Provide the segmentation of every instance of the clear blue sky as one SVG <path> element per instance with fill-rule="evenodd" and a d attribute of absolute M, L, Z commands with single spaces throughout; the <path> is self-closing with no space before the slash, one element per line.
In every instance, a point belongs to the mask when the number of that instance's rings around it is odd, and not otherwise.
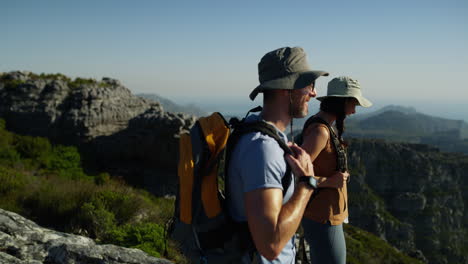
<path fill-rule="evenodd" d="M 0 71 L 24 70 L 51 73 L 59 72 L 74 77 L 89 77 L 99 79 L 106 75 L 120 80 L 134 92 L 156 93 L 180 102 L 199 102 L 216 101 L 224 103 L 247 102 L 249 93 L 257 84 L 257 62 L 266 52 L 284 46 L 301 46 L 307 51 L 311 67 L 331 72 L 331 78 L 323 78 L 319 85 L 319 94 L 326 93 L 326 82 L 335 76 L 348 75 L 360 80 L 365 95 L 378 105 L 388 104 L 415 105 L 423 110 L 468 119 L 468 107 L 462 105 L 468 98 L 468 0 L 426 1 L 223 1 L 71 1 L 58 0 L 28 1 L 2 1 L 0 9 Z"/>

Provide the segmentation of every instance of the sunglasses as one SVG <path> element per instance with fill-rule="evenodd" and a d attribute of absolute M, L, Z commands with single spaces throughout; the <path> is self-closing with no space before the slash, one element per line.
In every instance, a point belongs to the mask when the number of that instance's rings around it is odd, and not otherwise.
<path fill-rule="evenodd" d="M 309 85 L 304 88 L 306 88 L 304 93 L 306 94 L 312 92 L 314 92 L 315 88 L 315 84 L 314 82 Z"/>

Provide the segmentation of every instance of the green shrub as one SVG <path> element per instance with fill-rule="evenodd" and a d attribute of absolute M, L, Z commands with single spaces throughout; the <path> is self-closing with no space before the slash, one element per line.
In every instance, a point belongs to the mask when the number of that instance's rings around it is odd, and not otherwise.
<path fill-rule="evenodd" d="M 49 161 L 49 157 L 52 147 L 49 141 L 45 138 L 40 137 L 22 136 L 15 136 L 15 147 L 17 152 L 18 152 L 22 159 L 28 159 L 32 160 L 26 163 L 29 165 L 32 163 L 37 165 L 35 166 L 43 167 L 47 167 Z"/>
<path fill-rule="evenodd" d="M 101 173 L 96 176 L 95 175 L 94 181 L 96 185 L 103 185 L 107 183 L 109 183 L 110 179 L 110 177 L 109 173 Z"/>
<path fill-rule="evenodd" d="M 105 240 L 102 241 L 105 243 L 110 243 L 127 247 L 136 248 L 140 249 L 153 256 L 157 257 L 161 257 L 167 248 L 167 255 L 166 257 L 178 264 L 183 264 L 188 263 L 187 259 L 178 251 L 175 243 L 171 240 L 165 241 L 165 235 L 164 228 L 162 225 L 155 223 L 140 223 L 138 224 L 127 224 L 116 228 L 110 232 L 108 234 Z"/>
<path fill-rule="evenodd" d="M 152 203 L 157 205 L 157 209 L 156 209 L 152 211 L 153 215 L 154 218 L 151 218 L 158 222 L 167 222 L 174 214 L 174 204 L 175 200 L 170 198 L 165 198 L 150 196 L 152 197 L 151 202 L 152 200 Z"/>
<path fill-rule="evenodd" d="M 0 164 L 11 166 L 13 166 L 18 163 L 21 159 L 20 154 L 13 148 L 8 146 L 3 148 L 0 147 Z"/>
<path fill-rule="evenodd" d="M 20 161 L 21 158 L 19 154 L 16 150 L 13 144 L 14 144 L 15 140 L 14 134 L 11 133 L 5 130 L 5 121 L 2 119 L 0 119 L 0 164 L 11 166 L 13 166 Z"/>
<path fill-rule="evenodd" d="M 52 157 L 50 164 L 48 168 L 54 170 L 65 170 L 79 168 L 81 167 L 81 158 L 79 153 L 75 147 L 67 146 L 55 146 L 53 150 Z"/>
<path fill-rule="evenodd" d="M 28 187 L 35 179 L 15 169 L 10 168 L 0 165 L 0 208 L 7 210 L 16 212 L 21 213 L 23 212 L 22 207 L 20 204 L 21 199 L 24 193 L 26 193 L 29 188 Z"/>
<path fill-rule="evenodd" d="M 128 222 L 132 220 L 140 210 L 141 204 L 136 196 L 131 193 L 121 189 L 105 189 L 97 192 L 93 196 L 91 203 L 95 204 L 99 208 L 104 208 L 112 213 L 115 217 L 118 224 L 123 224 Z"/>
<path fill-rule="evenodd" d="M 59 175 L 64 178 L 73 179 L 75 180 L 80 179 L 88 178 L 84 172 L 81 166 L 81 158 L 79 153 L 76 147 L 68 146 L 63 146 L 59 145 L 54 147 L 50 155 L 49 159 L 48 166 L 46 167 L 48 171 L 57 173 Z"/>
<path fill-rule="evenodd" d="M 60 73 L 52 74 L 41 73 L 40 75 L 35 75 L 37 79 L 43 79 L 60 80 L 58 79 L 64 80 L 68 82 L 72 81 L 71 80 L 70 78 Z M 31 74 L 30 77 L 33 77 Z"/>
<path fill-rule="evenodd" d="M 19 86 L 26 83 L 24 82 L 26 81 L 16 80 L 7 80 L 5 81 L 4 82 L 5 87 L 4 85 L 5 90 L 10 90 L 10 91 L 14 90 Z"/>
<path fill-rule="evenodd" d="M 164 248 L 163 225 L 173 211 L 173 200 L 162 198 L 156 198 L 144 191 L 134 189 L 112 180 L 104 185 L 95 185 L 94 181 L 82 180 L 71 180 L 57 176 L 38 177 L 19 174 L 13 169 L 0 167 L 0 180 L 2 184 L 0 190 L 0 207 L 18 212 L 44 226 L 67 232 L 76 233 L 94 238 L 99 242 L 106 243 L 113 243 L 122 246 L 138 248 L 154 256 L 161 256 Z M 177 251 L 173 242 L 168 241 L 169 258 L 179 263 L 184 263 L 184 257 Z M 17 195 L 12 198 L 13 194 Z"/>
<path fill-rule="evenodd" d="M 26 181 L 25 176 L 16 170 L 15 170 L 1 166 L 0 167 L 0 197 L 1 195 L 5 195 L 8 193 L 17 191 L 26 185 Z"/>
<path fill-rule="evenodd" d="M 48 139 L 42 137 L 22 136 L 13 134 L 3 129 L 5 122 L 0 119 L 0 164 L 11 166 L 15 166 L 15 164 L 21 164 L 21 167 L 35 171 L 42 170 L 42 174 L 48 175 L 55 174 L 67 179 L 80 179 L 91 178 L 84 173 L 81 165 L 81 157 L 76 147 L 59 145 L 53 146 Z"/>
<path fill-rule="evenodd" d="M 45 138 L 16 135 L 5 130 L 5 122 L 0 119 L 0 208 L 16 212 L 44 226 L 65 232 L 81 234 L 94 238 L 99 242 L 114 243 L 118 245 L 139 248 L 154 256 L 161 256 L 164 249 L 163 225 L 173 214 L 173 199 L 157 198 L 143 190 L 137 190 L 111 178 L 109 174 L 105 173 L 98 174 L 94 179 L 83 172 L 80 155 L 76 147 L 54 146 Z M 168 241 L 168 257 L 177 263 L 186 263 L 184 257 L 176 250 L 176 246 L 172 241 Z"/>
<path fill-rule="evenodd" d="M 67 232 L 73 232 L 80 229 L 81 225 L 76 217 L 79 215 L 82 205 L 87 202 L 95 191 L 95 186 L 92 182 L 84 180 L 69 180 L 59 177 L 50 176 L 46 177 L 40 177 L 37 185 L 33 186 L 24 195 L 23 207 L 26 208 L 32 218 L 39 223 L 43 225 Z"/>
<path fill-rule="evenodd" d="M 120 245 L 127 247 L 139 248 L 143 250 L 149 254 L 156 257 L 160 257 L 162 252 L 164 251 L 165 238 L 164 237 L 164 228 L 156 223 L 140 223 L 138 224 L 127 224 L 116 228 L 110 231 L 103 242 L 108 243 Z"/>
<path fill-rule="evenodd" d="M 347 263 L 354 264 L 366 263 L 371 264 L 423 264 L 419 260 L 408 257 L 381 239 L 374 235 L 351 225 L 344 225 L 347 251 Z"/>
<path fill-rule="evenodd" d="M 114 214 L 110 212 L 101 206 L 100 205 L 96 205 L 91 202 L 85 202 L 81 207 L 79 219 L 80 219 L 80 227 L 84 229 L 88 235 L 94 238 L 98 239 L 104 237 L 112 230 L 116 229 L 116 222 Z"/>
<path fill-rule="evenodd" d="M 110 87 L 111 85 L 107 83 L 103 82 L 99 82 L 96 80 L 92 79 L 80 78 L 76 78 L 75 80 L 71 81 L 68 82 L 68 86 L 73 89 L 77 89 L 83 86 L 96 85 L 97 85 L 100 87 Z"/>

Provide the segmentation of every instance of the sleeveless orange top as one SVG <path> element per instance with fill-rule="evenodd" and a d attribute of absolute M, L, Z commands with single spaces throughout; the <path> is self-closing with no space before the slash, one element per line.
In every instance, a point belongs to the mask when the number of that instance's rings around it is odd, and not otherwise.
<path fill-rule="evenodd" d="M 342 188 L 320 188 L 318 192 L 308 204 L 304 214 L 304 217 L 320 223 L 326 223 L 330 220 L 331 225 L 337 225 L 342 224 L 344 220 L 348 217 L 348 204 L 347 187 L 345 182 Z M 313 162 L 315 175 L 322 177 L 329 177 L 336 173 L 337 161 L 337 154 L 329 137 L 325 147 Z M 328 131 L 327 125 L 315 123 L 310 126 L 322 126 Z"/>

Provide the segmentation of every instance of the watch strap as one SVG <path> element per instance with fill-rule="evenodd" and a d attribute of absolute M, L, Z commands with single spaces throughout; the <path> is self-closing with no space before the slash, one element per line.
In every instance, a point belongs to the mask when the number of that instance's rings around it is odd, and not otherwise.
<path fill-rule="evenodd" d="M 311 184 L 311 178 L 313 178 L 312 176 L 300 176 L 298 180 L 298 182 L 304 182 L 310 187 L 314 189 L 318 188 L 317 187 L 317 182 L 314 177 L 314 179 L 312 180 L 315 180 L 315 185 Z"/>

